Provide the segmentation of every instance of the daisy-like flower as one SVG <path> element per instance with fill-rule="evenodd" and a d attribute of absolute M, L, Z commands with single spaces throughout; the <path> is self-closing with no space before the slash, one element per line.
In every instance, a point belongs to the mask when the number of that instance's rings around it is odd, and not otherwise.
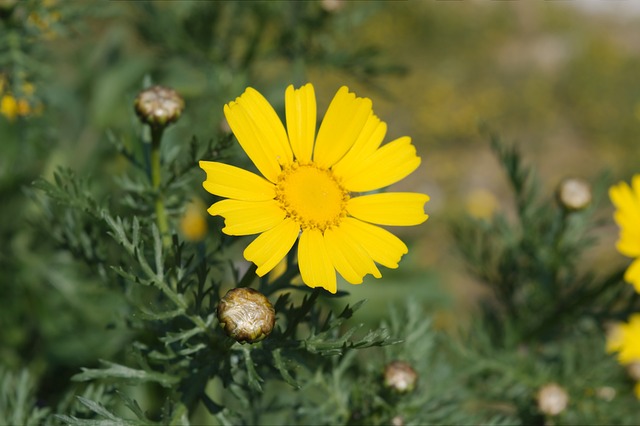
<path fill-rule="evenodd" d="M 200 161 L 200 166 L 208 175 L 202 186 L 210 193 L 225 198 L 211 206 L 208 211 L 212 215 L 219 215 L 225 218 L 224 234 L 233 235 L 261 234 L 244 249 L 244 257 L 257 265 L 256 273 L 262 277 L 279 263 L 299 239 L 297 255 L 301 278 L 309 287 L 322 287 L 333 293 L 337 291 L 336 271 L 350 284 L 359 284 L 368 273 L 379 279 L 381 275 L 376 263 L 395 269 L 402 255 L 407 253 L 407 246 L 392 233 L 376 225 L 410 226 L 424 222 L 428 217 L 424 212 L 424 204 L 430 199 L 426 194 L 403 192 L 360 194 L 380 189 L 397 182 L 416 170 L 421 161 L 409 137 L 402 137 L 381 146 L 387 127 L 373 113 L 371 100 L 357 97 L 345 87 L 340 88 L 330 104 L 316 136 L 316 102 L 313 86 L 308 84 L 297 90 L 290 86 L 285 91 L 286 129 L 267 99 L 250 87 L 238 98 L 224 107 L 225 116 L 239 143 L 262 175 L 219 162 Z"/>
<path fill-rule="evenodd" d="M 632 284 L 637 292 L 640 292 L 640 174 L 633 176 L 631 187 L 625 181 L 611 187 L 609 191 L 609 195 L 612 202 L 616 208 L 614 215 L 614 219 L 620 228 L 620 234 L 616 246 L 618 251 L 624 255 L 635 259 L 627 269 L 624 276 L 625 281 Z"/>

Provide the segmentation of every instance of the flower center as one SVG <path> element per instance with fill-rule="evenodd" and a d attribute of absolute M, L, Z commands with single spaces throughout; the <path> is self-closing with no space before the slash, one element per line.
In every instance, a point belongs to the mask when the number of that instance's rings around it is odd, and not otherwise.
<path fill-rule="evenodd" d="M 302 229 L 311 229 L 316 228 L 323 231 L 339 224 L 341 218 L 346 216 L 346 204 L 349 198 L 349 192 L 342 187 L 331 171 L 319 168 L 312 163 L 303 165 L 294 162 L 291 166 L 285 168 L 279 177 L 276 187 L 276 198 L 280 203 L 281 207 L 288 215 L 299 223 Z"/>

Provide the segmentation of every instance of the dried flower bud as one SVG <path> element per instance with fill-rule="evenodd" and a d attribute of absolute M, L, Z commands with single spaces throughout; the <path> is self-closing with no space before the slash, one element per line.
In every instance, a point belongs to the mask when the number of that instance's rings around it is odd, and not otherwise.
<path fill-rule="evenodd" d="M 612 401 L 615 398 L 616 394 L 616 390 L 612 387 L 608 386 L 604 386 L 596 389 L 596 395 L 601 399 L 608 402 Z"/>
<path fill-rule="evenodd" d="M 543 413 L 550 416 L 555 416 L 563 412 L 566 408 L 569 402 L 569 396 L 565 389 L 555 383 L 551 383 L 542 387 L 538 392 L 537 396 L 538 408 Z"/>
<path fill-rule="evenodd" d="M 345 0 L 321 0 L 321 7 L 326 11 L 331 13 L 336 12 L 337 12 L 342 9 L 345 5 Z"/>
<path fill-rule="evenodd" d="M 235 340 L 241 343 L 247 342 L 254 343 L 263 339 L 271 333 L 275 323 L 275 311 L 272 305 L 264 295 L 254 289 L 248 288 L 236 288 L 229 291 L 220 301 L 217 310 L 217 318 L 227 334 Z"/>
<path fill-rule="evenodd" d="M 403 416 L 397 415 L 391 419 L 391 426 L 404 426 L 405 424 Z"/>
<path fill-rule="evenodd" d="M 139 93 L 135 101 L 134 106 L 137 114 L 142 122 L 157 127 L 164 127 L 178 120 L 185 106 L 184 101 L 178 93 L 172 89 L 160 86 L 154 86 Z"/>
<path fill-rule="evenodd" d="M 568 211 L 577 211 L 582 210 L 589 206 L 592 200 L 591 188 L 588 182 L 578 178 L 569 178 L 562 181 L 557 188 L 557 200 L 561 207 Z"/>
<path fill-rule="evenodd" d="M 417 373 L 408 363 L 401 361 L 394 361 L 387 365 L 384 372 L 384 383 L 387 388 L 399 393 L 409 393 L 415 388 L 418 377 Z"/>

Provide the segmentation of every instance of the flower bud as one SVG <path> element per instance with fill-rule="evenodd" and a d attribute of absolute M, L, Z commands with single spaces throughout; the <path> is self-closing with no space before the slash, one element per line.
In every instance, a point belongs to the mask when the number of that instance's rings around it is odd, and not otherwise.
<path fill-rule="evenodd" d="M 544 414 L 551 416 L 555 416 L 563 412 L 566 408 L 569 402 L 569 396 L 565 389 L 555 383 L 551 383 L 544 386 L 538 391 L 537 400 L 539 410 Z"/>
<path fill-rule="evenodd" d="M 615 388 L 609 386 L 605 386 L 596 389 L 596 396 L 597 396 L 601 399 L 608 402 L 612 401 L 615 397 L 616 396 L 616 392 Z"/>
<path fill-rule="evenodd" d="M 172 89 L 160 86 L 154 86 L 139 93 L 134 103 L 135 110 L 141 121 L 153 127 L 164 127 L 178 120 L 185 106 L 184 101 L 178 93 Z"/>
<path fill-rule="evenodd" d="M 405 424 L 403 416 L 397 415 L 391 419 L 391 426 L 404 426 Z"/>
<path fill-rule="evenodd" d="M 386 366 L 384 373 L 384 385 L 388 388 L 400 394 L 408 393 L 414 390 L 418 377 L 417 373 L 408 363 L 401 361 L 394 361 Z"/>
<path fill-rule="evenodd" d="M 592 200 L 591 188 L 588 182 L 578 178 L 569 178 L 562 181 L 558 186 L 556 194 L 558 202 L 566 211 L 577 211 L 582 210 L 589 206 Z"/>
<path fill-rule="evenodd" d="M 345 0 L 321 0 L 320 4 L 321 4 L 322 9 L 323 9 L 327 12 L 332 13 L 337 12 L 342 9 L 345 5 Z"/>
<path fill-rule="evenodd" d="M 275 311 L 272 305 L 264 295 L 254 289 L 248 288 L 236 288 L 229 291 L 220 301 L 217 310 L 217 316 L 221 325 L 229 336 L 240 343 L 254 343 L 263 339 L 271 333 L 275 323 Z"/>

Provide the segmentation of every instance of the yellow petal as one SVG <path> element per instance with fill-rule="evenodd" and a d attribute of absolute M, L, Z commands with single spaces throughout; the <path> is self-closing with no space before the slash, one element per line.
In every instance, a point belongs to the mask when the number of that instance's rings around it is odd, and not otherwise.
<path fill-rule="evenodd" d="M 207 211 L 213 216 L 218 215 L 225 218 L 225 227 L 221 230 L 228 235 L 248 235 L 260 233 L 270 229 L 282 222 L 285 217 L 285 212 L 279 207 L 279 203 L 275 200 L 259 201 L 254 201 L 232 200 L 227 199 L 218 202 L 212 205 Z"/>
<path fill-rule="evenodd" d="M 397 237 L 388 231 L 380 227 L 352 218 L 345 218 L 341 223 L 340 228 L 362 247 L 374 261 L 386 267 L 393 269 L 397 268 L 401 257 L 408 252 L 407 246 Z"/>
<path fill-rule="evenodd" d="M 616 246 L 620 253 L 628 256 L 635 257 L 640 256 L 640 175 L 635 175 L 632 180 L 632 184 L 630 187 L 625 181 L 611 187 L 609 193 L 612 202 L 616 207 L 616 211 L 613 218 L 620 228 L 620 237 Z"/>
<path fill-rule="evenodd" d="M 300 230 L 299 225 L 291 219 L 286 219 L 276 226 L 261 234 L 245 249 L 243 254 L 246 259 L 254 263 L 258 266 L 256 272 L 259 276 L 263 276 L 274 268 L 284 257 L 291 249 L 297 238 Z"/>
<path fill-rule="evenodd" d="M 620 182 L 619 184 L 611 187 L 609 191 L 610 198 L 615 206 L 626 215 L 640 217 L 640 193 L 635 194 L 626 182 Z"/>
<path fill-rule="evenodd" d="M 640 259 L 635 259 L 627 269 L 624 276 L 625 281 L 633 285 L 636 291 L 636 292 L 640 293 Z M 640 342 L 640 335 L 638 338 Z"/>
<path fill-rule="evenodd" d="M 363 278 L 366 274 L 370 273 L 377 278 L 381 278 L 381 274 L 371 258 L 363 248 L 348 235 L 341 227 L 326 229 L 324 235 L 325 243 L 331 260 L 338 273 L 348 282 L 352 284 L 359 284 L 363 282 Z"/>
<path fill-rule="evenodd" d="M 200 161 L 199 165 L 207 173 L 207 179 L 203 182 L 203 186 L 208 192 L 221 197 L 250 201 L 263 201 L 275 198 L 275 186 L 263 178 L 255 174 L 240 168 L 222 163 L 205 161 Z"/>
<path fill-rule="evenodd" d="M 639 401 L 640 399 L 640 382 L 636 382 L 634 386 L 634 394 Z"/>
<path fill-rule="evenodd" d="M 624 343 L 623 332 L 621 324 L 613 324 L 607 334 L 606 339 L 606 352 L 611 353 L 619 351 L 622 347 Z"/>
<path fill-rule="evenodd" d="M 382 143 L 387 130 L 387 125 L 372 113 L 368 118 L 356 141 L 349 151 L 332 167 L 333 172 L 338 176 L 344 176 L 358 162 L 374 153 Z"/>
<path fill-rule="evenodd" d="M 409 226 L 419 224 L 427 220 L 428 216 L 424 212 L 424 204 L 430 199 L 426 194 L 414 193 L 381 193 L 351 198 L 347 204 L 347 211 L 356 218 L 364 221 L 382 225 L 401 226 Z"/>
<path fill-rule="evenodd" d="M 417 169 L 421 161 L 416 155 L 416 150 L 409 137 L 402 137 L 385 145 L 368 157 L 360 160 L 361 161 L 354 160 L 348 169 L 341 176 L 343 179 L 343 185 L 347 190 L 355 192 L 365 192 L 385 187 L 397 182 L 403 179 Z"/>
<path fill-rule="evenodd" d="M 245 92 L 235 100 L 224 106 L 224 113 L 228 123 L 243 149 L 262 174 L 272 182 L 276 182 L 277 178 L 281 171 L 280 165 L 292 163 L 293 156 L 284 127 L 277 114 L 265 98 L 253 88 L 247 88 Z"/>
<path fill-rule="evenodd" d="M 317 135 L 313 159 L 320 168 L 329 168 L 342 158 L 348 150 L 352 147 L 372 112 L 372 104 L 370 99 L 364 98 L 358 98 L 352 93 L 348 93 L 348 88 L 343 86 L 339 89 L 328 108 Z"/>
<path fill-rule="evenodd" d="M 336 273 L 328 253 L 322 233 L 318 229 L 304 230 L 300 237 L 298 252 L 298 261 L 302 280 L 308 286 L 313 288 L 318 287 L 322 287 L 332 293 L 336 293 L 337 289 Z"/>
<path fill-rule="evenodd" d="M 302 163 L 307 163 L 311 161 L 312 156 L 316 125 L 316 100 L 313 86 L 309 83 L 297 90 L 291 85 L 286 89 L 285 96 L 285 104 L 287 128 L 290 144 L 296 158 Z"/>

